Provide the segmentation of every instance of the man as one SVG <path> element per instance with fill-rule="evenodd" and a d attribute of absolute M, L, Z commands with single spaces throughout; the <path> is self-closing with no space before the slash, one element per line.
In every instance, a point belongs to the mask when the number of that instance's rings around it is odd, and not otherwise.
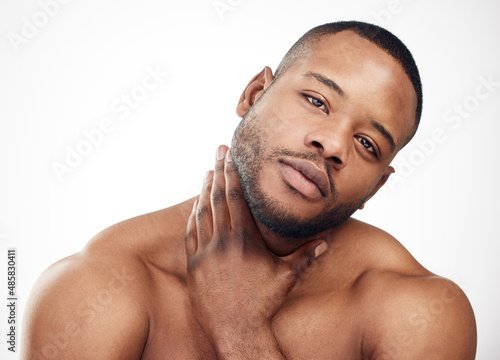
<path fill-rule="evenodd" d="M 242 120 L 233 137 L 231 150 L 221 145 L 217 150 L 214 170 L 207 173 L 200 196 L 164 210 L 125 221 L 100 233 L 79 253 L 53 264 L 38 280 L 25 314 L 22 359 L 405 359 L 474 359 L 476 343 L 475 319 L 467 298 L 456 285 L 425 270 L 390 234 L 349 217 L 375 194 L 394 170 L 389 165 L 396 154 L 414 135 L 420 118 L 422 99 L 419 75 L 410 53 L 398 39 L 380 27 L 356 22 L 325 24 L 306 33 L 287 54 L 274 74 L 267 66 L 248 83 L 236 108 Z"/>

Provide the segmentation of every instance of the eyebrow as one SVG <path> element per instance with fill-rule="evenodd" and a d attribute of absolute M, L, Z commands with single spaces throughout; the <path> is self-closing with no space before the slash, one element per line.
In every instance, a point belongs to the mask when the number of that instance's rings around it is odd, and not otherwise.
<path fill-rule="evenodd" d="M 390 132 L 385 129 L 381 124 L 374 120 L 371 120 L 370 122 L 373 127 L 390 143 L 391 147 L 391 153 L 394 152 L 396 145 L 393 137 Z"/>
<path fill-rule="evenodd" d="M 327 86 L 343 97 L 346 95 L 339 85 L 332 80 L 321 74 L 313 72 L 307 72 L 307 73 L 303 75 L 307 77 L 313 78 Z"/>

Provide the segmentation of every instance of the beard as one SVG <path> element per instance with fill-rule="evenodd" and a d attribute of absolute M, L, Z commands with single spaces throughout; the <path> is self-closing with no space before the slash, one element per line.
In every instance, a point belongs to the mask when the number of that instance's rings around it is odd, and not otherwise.
<path fill-rule="evenodd" d="M 284 238 L 307 239 L 315 236 L 324 231 L 337 227 L 348 219 L 365 201 L 367 197 L 348 203 L 335 203 L 338 195 L 331 177 L 330 168 L 324 159 L 315 153 L 302 153 L 279 147 L 270 148 L 269 139 L 265 131 L 259 127 L 259 119 L 254 109 L 255 103 L 242 119 L 233 136 L 231 148 L 231 154 L 249 207 L 254 217 L 273 233 Z M 318 164 L 324 163 L 330 183 L 330 197 L 326 202 L 325 207 L 318 215 L 311 217 L 303 217 L 292 212 L 283 204 L 269 196 L 262 187 L 259 181 L 259 175 L 265 162 L 275 161 L 282 156 L 287 156 L 314 161 Z"/>

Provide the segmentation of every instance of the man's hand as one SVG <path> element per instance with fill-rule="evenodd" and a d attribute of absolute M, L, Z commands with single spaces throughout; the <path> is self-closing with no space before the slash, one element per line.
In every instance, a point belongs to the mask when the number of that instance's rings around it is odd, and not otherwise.
<path fill-rule="evenodd" d="M 255 224 L 243 193 L 236 170 L 227 147 L 223 146 L 218 148 L 215 171 L 207 173 L 199 200 L 195 203 L 188 222 L 186 240 L 187 268 L 187 279 L 192 305 L 197 319 L 213 343 L 219 356 L 235 358 L 283 358 L 271 330 L 271 319 L 276 313 L 299 278 L 307 269 L 315 258 L 326 251 L 326 242 L 319 240 L 308 242 L 286 257 L 277 257 L 268 250 Z"/>

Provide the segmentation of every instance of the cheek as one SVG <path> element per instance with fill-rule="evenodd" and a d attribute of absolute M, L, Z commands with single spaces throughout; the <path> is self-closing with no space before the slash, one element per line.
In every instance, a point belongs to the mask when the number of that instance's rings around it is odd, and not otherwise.
<path fill-rule="evenodd" d="M 307 115 L 296 99 L 290 96 L 285 95 L 277 99 L 268 98 L 272 101 L 266 101 L 258 110 L 258 116 L 262 121 L 262 126 L 276 134 L 282 136 L 288 133 L 297 131 L 299 127 L 302 127 L 307 124 Z"/>
<path fill-rule="evenodd" d="M 293 131 L 293 127 L 294 123 L 291 118 L 289 114 L 281 110 L 277 109 L 269 112 L 264 117 L 266 120 L 266 125 L 268 132 L 274 135 L 284 135 L 292 131 Z"/>
<path fill-rule="evenodd" d="M 344 172 L 337 176 L 332 173 L 335 183 L 340 199 L 338 200 L 350 202 L 362 199 L 369 194 L 378 182 L 378 178 L 375 176 L 362 171 L 358 167 L 356 171 L 353 166 L 354 171 Z"/>
<path fill-rule="evenodd" d="M 279 114 L 273 113 L 266 119 L 265 128 L 265 133 L 268 138 L 270 147 L 273 148 L 284 148 L 292 150 L 304 152 L 308 150 L 303 147 L 306 136 L 310 130 L 307 125 L 307 119 L 296 116 L 292 116 L 285 114 Z"/>

